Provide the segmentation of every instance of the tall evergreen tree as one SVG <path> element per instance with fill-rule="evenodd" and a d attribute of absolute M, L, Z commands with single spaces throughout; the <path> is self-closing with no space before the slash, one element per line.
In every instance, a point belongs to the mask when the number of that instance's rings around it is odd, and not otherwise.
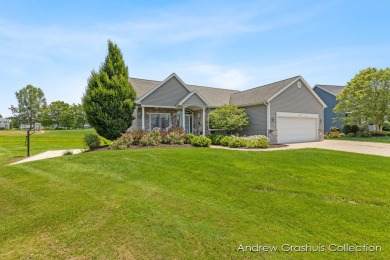
<path fill-rule="evenodd" d="M 134 108 L 134 101 L 136 97 L 135 92 L 128 80 L 128 69 L 124 62 L 121 52 L 117 45 L 108 40 L 108 53 L 98 72 L 94 70 L 91 73 L 83 100 L 83 107 L 89 124 L 95 128 L 98 134 L 110 140 L 116 139 L 131 126 L 133 119 L 132 115 Z"/>

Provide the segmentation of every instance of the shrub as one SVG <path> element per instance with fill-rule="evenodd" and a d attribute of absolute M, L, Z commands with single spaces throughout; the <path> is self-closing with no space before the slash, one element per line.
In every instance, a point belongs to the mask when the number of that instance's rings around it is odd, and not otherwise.
<path fill-rule="evenodd" d="M 356 134 L 359 130 L 359 128 L 356 124 L 350 125 L 352 124 L 345 124 L 343 127 L 343 131 L 345 134 L 352 133 Z"/>
<path fill-rule="evenodd" d="M 233 131 L 236 130 L 242 130 L 243 127 L 249 125 L 249 118 L 247 114 L 243 108 L 239 108 L 234 105 L 224 105 L 214 110 L 209 113 L 210 127 L 214 129 L 221 129 Z"/>
<path fill-rule="evenodd" d="M 231 138 L 231 139 L 228 145 L 231 148 L 233 148 L 246 147 L 247 143 L 247 141 L 243 139 L 237 138 Z"/>
<path fill-rule="evenodd" d="M 128 133 L 129 134 L 132 136 L 133 140 L 133 145 L 140 145 L 140 141 L 144 135 L 146 135 L 148 132 L 144 130 L 135 130 Z"/>
<path fill-rule="evenodd" d="M 339 136 L 337 137 L 343 137 L 347 136 L 343 133 L 341 133 L 337 135 Z"/>
<path fill-rule="evenodd" d="M 231 141 L 232 137 L 230 136 L 225 136 L 220 140 L 220 144 L 224 146 L 229 146 L 229 142 Z"/>
<path fill-rule="evenodd" d="M 251 136 L 246 138 L 245 137 L 247 144 L 246 142 L 246 147 L 249 148 L 268 148 L 269 146 L 269 140 L 267 137 L 263 136 Z"/>
<path fill-rule="evenodd" d="M 328 134 L 324 134 L 324 139 L 329 139 L 330 138 Z"/>
<path fill-rule="evenodd" d="M 212 142 L 213 145 L 220 145 L 221 143 L 221 139 L 225 136 L 221 134 L 212 134 L 207 137 L 210 138 Z"/>
<path fill-rule="evenodd" d="M 356 136 L 359 137 L 370 137 L 371 136 L 370 132 L 366 131 L 360 131 L 356 133 Z"/>
<path fill-rule="evenodd" d="M 371 132 L 371 136 L 380 137 L 388 136 L 388 133 L 386 132 Z"/>
<path fill-rule="evenodd" d="M 170 135 L 168 135 L 168 131 L 162 130 L 160 130 L 161 136 L 161 143 L 166 144 L 170 144 L 172 140 Z"/>
<path fill-rule="evenodd" d="M 351 132 L 349 133 L 347 133 L 346 136 L 349 137 L 356 137 L 356 134 Z"/>
<path fill-rule="evenodd" d="M 331 138 L 339 138 L 340 136 L 340 134 L 338 133 L 332 133 L 328 135 L 330 139 Z"/>
<path fill-rule="evenodd" d="M 334 126 L 333 126 L 331 127 L 330 128 L 329 133 L 332 134 L 339 134 L 340 133 L 340 129 L 338 127 Z"/>
<path fill-rule="evenodd" d="M 84 138 L 84 142 L 88 148 L 89 149 L 95 149 L 99 147 L 100 147 L 100 139 L 98 134 L 92 133 L 87 133 L 89 134 L 85 134 Z"/>
<path fill-rule="evenodd" d="M 186 134 L 183 128 L 171 128 L 168 132 L 167 134 L 168 138 L 171 141 L 168 143 L 173 144 L 184 144 L 184 143 L 186 140 Z"/>
<path fill-rule="evenodd" d="M 125 133 L 125 134 L 118 138 L 110 144 L 110 149 L 117 150 L 123 150 L 131 147 L 132 144 L 133 146 L 133 142 L 134 140 L 131 134 L 129 133 Z"/>
<path fill-rule="evenodd" d="M 147 133 L 142 137 L 140 141 L 140 145 L 145 146 L 155 146 L 161 143 L 162 137 L 161 139 L 161 134 L 159 129 L 155 129 Z"/>
<path fill-rule="evenodd" d="M 195 135 L 190 133 L 191 134 L 187 134 L 186 136 L 186 140 L 185 143 L 190 144 L 192 143 L 192 139 L 196 136 Z"/>
<path fill-rule="evenodd" d="M 193 137 L 191 142 L 193 146 L 200 147 L 209 147 L 211 145 L 211 141 L 208 137 L 204 136 L 197 136 Z"/>

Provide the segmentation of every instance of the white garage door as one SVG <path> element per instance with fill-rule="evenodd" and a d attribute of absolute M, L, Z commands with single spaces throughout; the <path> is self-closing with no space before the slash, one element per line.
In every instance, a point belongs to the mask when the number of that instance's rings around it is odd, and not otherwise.
<path fill-rule="evenodd" d="M 277 129 L 278 143 L 285 143 L 302 142 L 317 141 L 318 118 L 318 114 L 309 114 L 289 113 L 285 113 L 277 112 Z"/>

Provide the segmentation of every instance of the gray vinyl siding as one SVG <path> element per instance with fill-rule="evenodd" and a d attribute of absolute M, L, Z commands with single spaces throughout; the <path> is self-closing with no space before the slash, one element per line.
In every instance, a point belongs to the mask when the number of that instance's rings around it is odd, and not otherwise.
<path fill-rule="evenodd" d="M 332 126 L 337 126 L 335 127 L 342 128 L 344 123 L 335 121 L 336 118 L 342 118 L 346 115 L 334 113 L 333 110 L 336 105 L 337 105 L 338 101 L 337 101 L 335 96 L 320 88 L 316 87 L 315 86 L 314 90 L 317 94 L 324 102 L 327 106 L 324 111 L 324 131 L 325 133 L 329 132 L 329 131 Z"/>
<path fill-rule="evenodd" d="M 305 87 L 303 82 L 301 82 L 302 86 L 301 88 L 297 88 L 297 81 L 273 99 L 270 103 L 270 130 L 277 130 L 276 121 L 276 112 L 302 113 L 315 114 L 319 114 L 320 124 L 319 129 L 323 129 L 324 115 L 324 110 L 322 105 L 316 97 Z"/>
<path fill-rule="evenodd" d="M 254 106 L 244 107 L 245 110 L 249 118 L 250 125 L 245 127 L 240 133 L 242 135 L 267 135 L 267 107 L 264 105 L 258 105 Z"/>
<path fill-rule="evenodd" d="M 186 96 L 190 92 L 175 78 L 173 77 L 165 83 L 152 93 L 143 100 L 141 101 L 142 105 L 168 106 L 174 106 Z"/>
<path fill-rule="evenodd" d="M 193 94 L 191 97 L 186 100 L 183 104 L 183 106 L 188 107 L 193 106 L 202 107 L 206 107 L 207 105 L 201 100 L 197 94 Z"/>

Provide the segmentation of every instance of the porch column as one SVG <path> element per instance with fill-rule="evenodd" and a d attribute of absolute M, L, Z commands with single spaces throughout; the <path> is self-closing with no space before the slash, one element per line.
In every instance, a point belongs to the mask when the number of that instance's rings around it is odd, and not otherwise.
<path fill-rule="evenodd" d="M 185 108 L 183 105 L 182 110 L 182 127 L 184 130 L 185 132 Z"/>
<path fill-rule="evenodd" d="M 145 111 L 143 110 L 145 110 L 143 106 L 142 107 L 142 116 L 141 114 L 142 118 L 142 130 L 146 129 L 145 128 L 145 116 L 144 118 Z"/>
<path fill-rule="evenodd" d="M 205 136 L 205 132 L 206 128 L 205 125 L 206 119 L 205 121 L 206 114 L 205 112 L 206 108 L 203 108 L 202 111 L 202 122 L 203 120 L 202 125 L 202 132 L 203 136 Z"/>

